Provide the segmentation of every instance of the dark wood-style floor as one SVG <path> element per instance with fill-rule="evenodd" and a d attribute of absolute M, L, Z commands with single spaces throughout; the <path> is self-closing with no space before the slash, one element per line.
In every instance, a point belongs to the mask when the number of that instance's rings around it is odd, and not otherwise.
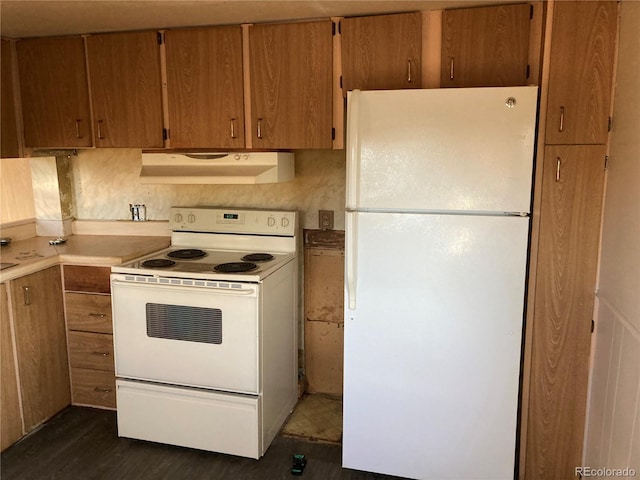
<path fill-rule="evenodd" d="M 217 480 L 270 480 L 299 478 L 291 475 L 292 454 L 305 454 L 307 465 L 300 479 L 315 480 L 345 479 L 350 480 L 396 479 L 398 478 L 341 468 L 341 447 L 337 445 L 311 442 L 301 439 L 278 436 L 260 461 L 238 457 L 117 437 L 116 412 L 70 406 L 39 429 L 3 452 L 0 457 L 0 479 L 5 480 L 39 480 L 43 479 L 104 480 L 162 480 L 198 479 Z"/>

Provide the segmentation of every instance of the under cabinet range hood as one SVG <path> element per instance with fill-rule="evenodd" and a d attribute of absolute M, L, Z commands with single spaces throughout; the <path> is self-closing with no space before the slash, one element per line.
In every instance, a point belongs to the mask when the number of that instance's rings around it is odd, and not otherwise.
<path fill-rule="evenodd" d="M 142 164 L 140 176 L 141 183 L 156 184 L 256 184 L 285 182 L 294 178 L 294 154 L 290 152 L 235 152 L 223 153 L 219 152 L 205 153 L 142 153 Z"/>

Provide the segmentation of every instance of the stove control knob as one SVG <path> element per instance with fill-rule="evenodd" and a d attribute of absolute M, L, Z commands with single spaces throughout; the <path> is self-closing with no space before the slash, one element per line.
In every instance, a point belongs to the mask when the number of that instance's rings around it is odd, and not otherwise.
<path fill-rule="evenodd" d="M 284 217 L 282 217 L 281 222 L 281 226 L 283 227 L 287 227 L 289 224 L 290 223 L 288 218 Z"/>
<path fill-rule="evenodd" d="M 267 220 L 267 224 L 270 228 L 271 227 L 275 226 L 276 222 L 275 218 L 273 216 L 269 216 Z"/>
<path fill-rule="evenodd" d="M 177 213 L 174 218 L 175 222 L 179 223 L 182 222 L 183 218 L 182 214 L 178 213 Z"/>
<path fill-rule="evenodd" d="M 194 223 L 196 219 L 196 216 L 193 214 L 189 214 L 187 218 L 187 221 L 190 223 Z"/>

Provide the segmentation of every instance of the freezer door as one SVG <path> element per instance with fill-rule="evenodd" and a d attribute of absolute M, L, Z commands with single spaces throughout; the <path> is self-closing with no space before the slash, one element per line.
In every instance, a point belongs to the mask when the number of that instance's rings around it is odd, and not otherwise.
<path fill-rule="evenodd" d="M 513 480 L 528 227 L 528 218 L 443 215 L 349 213 L 349 223 L 353 226 L 346 254 L 347 282 L 356 289 L 345 296 L 343 463 L 345 467 L 418 479 L 493 480 Z"/>
<path fill-rule="evenodd" d="M 347 209 L 443 211 L 529 212 L 537 105 L 537 87 L 492 87 L 488 88 L 466 88 L 382 91 L 353 91 L 348 94 L 347 154 Z"/>

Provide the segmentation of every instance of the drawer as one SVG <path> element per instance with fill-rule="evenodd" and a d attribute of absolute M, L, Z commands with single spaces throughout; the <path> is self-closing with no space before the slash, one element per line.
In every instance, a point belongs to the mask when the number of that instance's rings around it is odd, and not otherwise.
<path fill-rule="evenodd" d="M 110 293 L 110 267 L 78 266 L 80 265 L 64 265 L 64 289 L 67 291 L 76 291 L 96 293 Z"/>
<path fill-rule="evenodd" d="M 119 436 L 175 445 L 259 459 L 268 446 L 263 443 L 264 432 L 261 427 L 261 396 L 242 395 L 134 381 L 118 378 L 117 383 L 117 393 L 118 409 L 117 415 Z"/>
<path fill-rule="evenodd" d="M 114 372 L 113 345 L 113 335 L 72 331 L 68 331 L 69 361 L 72 367 L 76 367 Z"/>
<path fill-rule="evenodd" d="M 71 367 L 72 399 L 74 405 L 79 405 L 103 407 L 115 409 L 116 405 L 115 374 L 112 372 Z"/>
<path fill-rule="evenodd" d="M 100 295 L 94 294 L 65 292 L 66 317 L 68 329 L 108 334 L 112 334 L 112 322 L 111 299 L 111 295 Z"/>

